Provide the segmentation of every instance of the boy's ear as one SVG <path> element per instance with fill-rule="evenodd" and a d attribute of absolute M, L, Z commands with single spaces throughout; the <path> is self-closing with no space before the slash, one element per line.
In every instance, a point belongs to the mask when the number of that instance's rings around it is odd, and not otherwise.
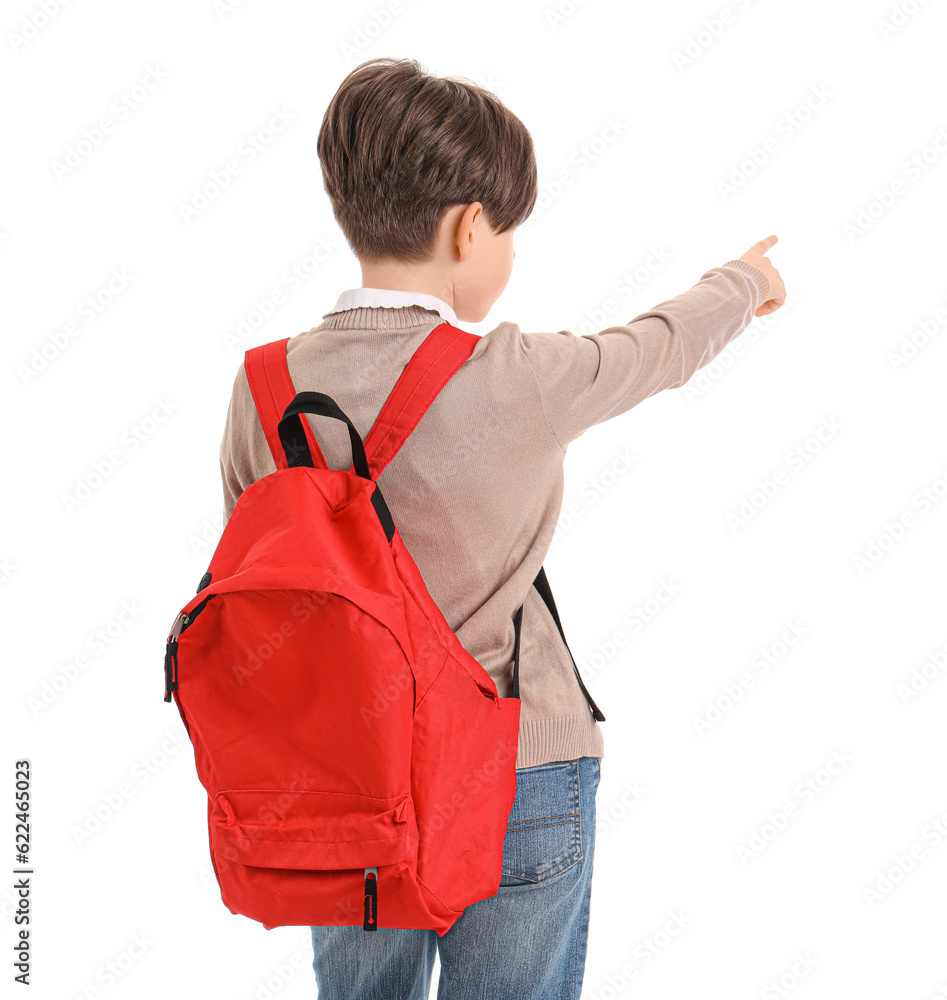
<path fill-rule="evenodd" d="M 473 237 L 473 229 L 476 223 L 482 220 L 482 204 L 478 202 L 473 202 L 466 207 L 457 222 L 454 239 L 461 260 L 465 260 L 468 256 Z"/>

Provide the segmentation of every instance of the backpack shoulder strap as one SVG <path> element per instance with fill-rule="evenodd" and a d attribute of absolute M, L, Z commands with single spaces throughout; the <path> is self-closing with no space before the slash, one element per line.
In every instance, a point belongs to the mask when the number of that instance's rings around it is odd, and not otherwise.
<path fill-rule="evenodd" d="M 286 409 L 297 395 L 291 379 L 286 358 L 287 338 L 249 349 L 245 352 L 244 365 L 248 382 L 261 424 L 277 468 L 284 469 L 289 466 L 278 433 L 278 425 Z M 327 463 L 312 431 L 309 421 L 298 415 L 306 435 L 315 468 L 328 469 Z"/>
<path fill-rule="evenodd" d="M 433 329 L 408 362 L 384 404 L 364 443 L 372 477 L 376 479 L 397 453 L 441 390 L 461 366 L 468 360 L 480 338 L 444 322 Z"/>
<path fill-rule="evenodd" d="M 444 322 L 433 329 L 406 365 L 384 404 L 364 443 L 371 476 L 375 480 L 394 457 L 443 387 L 470 356 L 480 338 Z M 244 363 L 251 391 L 266 438 L 278 469 L 287 468 L 287 462 L 278 434 L 278 423 L 296 394 L 288 368 L 285 348 L 290 337 L 246 350 Z M 300 413 L 299 418 L 305 431 L 315 467 L 328 470 L 327 462 L 318 445 L 309 422 Z"/>

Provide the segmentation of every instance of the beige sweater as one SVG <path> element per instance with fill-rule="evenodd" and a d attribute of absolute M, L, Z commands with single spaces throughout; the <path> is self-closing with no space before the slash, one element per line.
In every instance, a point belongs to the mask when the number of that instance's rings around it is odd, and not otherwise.
<path fill-rule="evenodd" d="M 463 645 L 492 676 L 502 697 L 511 694 L 515 611 L 524 602 L 520 656 L 521 719 L 517 767 L 604 754 L 602 724 L 595 721 L 575 678 L 571 658 L 545 605 L 532 584 L 550 546 L 562 505 L 564 450 L 589 427 L 619 415 L 660 390 L 680 387 L 743 330 L 770 293 L 766 274 L 743 261 L 733 260 L 705 272 L 695 286 L 628 321 L 593 334 L 523 333 L 518 325 L 504 321 L 480 339 L 468 361 L 449 381 L 378 481 L 397 527 L 434 600 Z M 365 437 L 411 355 L 443 317 L 420 304 L 396 308 L 362 306 L 324 315 L 322 324 L 290 338 L 286 358 L 295 388 L 329 393 Z M 242 491 L 252 482 L 275 471 L 241 363 L 235 379 L 220 452 L 226 520 Z M 348 468 L 352 462 L 347 427 L 332 418 L 307 416 L 330 468 Z M 570 646 L 580 649 L 587 640 L 580 621 L 562 621 Z M 595 699 L 607 717 L 618 718 L 621 708 Z"/>

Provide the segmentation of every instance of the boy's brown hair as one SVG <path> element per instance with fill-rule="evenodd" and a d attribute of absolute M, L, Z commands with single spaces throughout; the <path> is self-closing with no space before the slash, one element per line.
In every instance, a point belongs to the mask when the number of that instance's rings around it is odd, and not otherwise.
<path fill-rule="evenodd" d="M 486 220 L 497 233 L 519 226 L 530 215 L 537 198 L 537 169 L 532 137 L 524 125 L 494 94 L 470 82 L 427 74 L 414 59 L 377 58 L 360 63 L 343 81 L 326 110 L 316 145 L 326 188 L 337 221 L 357 258 L 368 260 L 388 258 L 420 263 L 431 258 L 442 216 L 452 206 L 480 201 Z"/>

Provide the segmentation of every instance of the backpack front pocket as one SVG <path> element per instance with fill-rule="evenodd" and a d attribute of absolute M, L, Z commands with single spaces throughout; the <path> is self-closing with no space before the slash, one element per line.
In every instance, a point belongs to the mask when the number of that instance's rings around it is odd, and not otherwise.
<path fill-rule="evenodd" d="M 409 860 L 417 851 L 417 828 L 413 804 L 409 794 L 387 798 L 340 792 L 274 789 L 231 790 L 217 792 L 209 816 L 210 847 L 214 852 L 232 863 L 267 868 L 329 870 L 361 868 L 393 864 Z"/>

